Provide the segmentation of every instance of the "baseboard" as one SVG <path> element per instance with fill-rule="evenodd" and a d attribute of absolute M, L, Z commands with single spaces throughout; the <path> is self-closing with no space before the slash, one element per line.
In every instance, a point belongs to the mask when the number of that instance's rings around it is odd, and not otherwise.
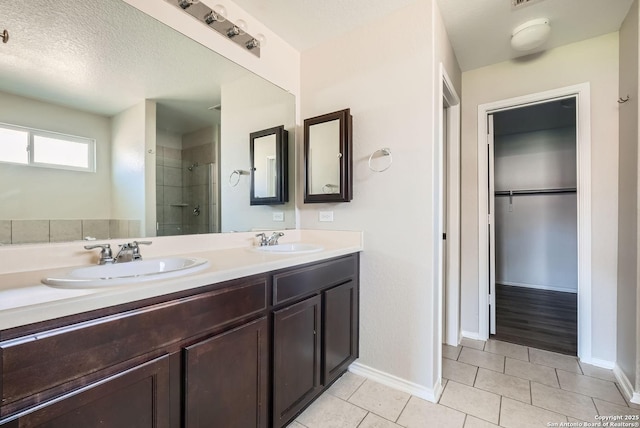
<path fill-rule="evenodd" d="M 619 366 L 616 363 L 613 369 L 614 374 L 624 393 L 627 399 L 633 403 L 640 404 L 640 393 L 634 391 L 633 386 L 630 381 L 626 375 Z"/>
<path fill-rule="evenodd" d="M 519 287 L 544 290 L 562 292 L 577 294 L 577 289 L 573 289 L 560 287 L 555 287 L 551 286 L 530 284 L 505 281 L 500 281 L 496 280 L 496 284 Z"/>
<path fill-rule="evenodd" d="M 461 334 L 463 338 L 465 338 L 482 341 L 486 341 L 488 339 L 486 338 L 482 338 L 478 332 L 474 332 L 462 331 Z"/>
<path fill-rule="evenodd" d="M 584 363 L 602 368 L 611 370 L 615 369 L 616 363 L 611 361 L 596 358 L 584 359 L 581 358 L 580 361 Z"/>
<path fill-rule="evenodd" d="M 355 374 L 401 391 L 405 392 L 434 403 L 437 403 L 443 390 L 441 382 L 438 382 L 432 389 L 406 380 L 359 363 L 355 362 L 349 366 L 349 371 Z"/>

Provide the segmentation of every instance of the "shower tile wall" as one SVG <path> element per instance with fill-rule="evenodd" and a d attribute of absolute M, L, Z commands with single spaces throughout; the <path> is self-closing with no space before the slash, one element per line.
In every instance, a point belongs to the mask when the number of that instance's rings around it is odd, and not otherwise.
<path fill-rule="evenodd" d="M 211 208 L 209 200 L 209 168 L 211 163 L 213 163 L 213 146 L 210 142 L 205 144 L 182 150 L 185 161 L 191 167 L 191 171 L 188 167 L 183 170 L 183 181 L 185 202 L 189 204 L 189 209 L 184 211 L 183 218 L 183 223 L 188 233 L 209 233 L 209 212 Z M 194 208 L 199 207 L 199 215 L 194 215 Z M 191 166 L 197 164 L 197 166 Z"/>
<path fill-rule="evenodd" d="M 183 229 L 183 212 L 185 208 L 179 205 L 184 204 L 183 197 L 182 150 L 161 146 L 157 146 L 156 151 L 156 208 L 158 228 L 158 236 L 181 235 L 186 233 Z"/>

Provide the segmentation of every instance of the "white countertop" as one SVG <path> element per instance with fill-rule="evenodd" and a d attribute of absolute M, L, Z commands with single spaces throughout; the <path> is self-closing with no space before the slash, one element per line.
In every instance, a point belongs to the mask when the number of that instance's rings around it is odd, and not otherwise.
<path fill-rule="evenodd" d="M 100 289 L 65 289 L 53 288 L 41 283 L 41 279 L 54 273 L 69 270 L 80 265 L 87 266 L 85 252 L 83 262 L 69 266 L 49 266 L 45 269 L 37 269 L 14 272 L 0 273 L 0 330 L 162 295 L 243 277 L 354 253 L 363 250 L 362 234 L 357 232 L 321 231 L 286 231 L 286 238 L 281 238 L 281 242 L 303 242 L 323 246 L 322 252 L 289 255 L 256 252 L 253 248 L 253 233 L 203 235 L 165 238 L 152 238 L 154 245 L 142 253 L 148 258 L 172 255 L 198 257 L 208 259 L 211 265 L 202 271 L 175 278 Z M 43 264 L 51 264 L 41 252 L 52 251 L 74 251 L 82 243 L 71 243 L 61 247 L 31 247 L 33 257 L 43 256 Z M 22 254 L 30 254 L 22 247 L 16 250 Z M 5 255 L 16 256 L 3 248 Z M 191 247 L 195 247 L 193 252 L 184 252 Z M 2 257 L 5 262 L 11 257 Z M 155 251 L 150 250 L 155 246 Z"/>

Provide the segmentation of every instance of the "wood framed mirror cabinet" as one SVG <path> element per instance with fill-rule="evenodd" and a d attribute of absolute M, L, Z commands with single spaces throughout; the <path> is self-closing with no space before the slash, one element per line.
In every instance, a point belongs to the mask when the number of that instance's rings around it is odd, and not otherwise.
<path fill-rule="evenodd" d="M 251 133 L 250 138 L 251 182 L 250 205 L 280 205 L 288 202 L 288 132 L 283 125 Z"/>
<path fill-rule="evenodd" d="M 343 202 L 350 202 L 352 198 L 352 119 L 349 108 L 331 113 L 304 120 L 304 147 L 305 181 L 304 203 Z"/>

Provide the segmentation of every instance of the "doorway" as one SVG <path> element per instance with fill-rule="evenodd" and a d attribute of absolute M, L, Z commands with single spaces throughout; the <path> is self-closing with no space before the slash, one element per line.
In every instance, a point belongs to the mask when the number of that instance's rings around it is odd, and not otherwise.
<path fill-rule="evenodd" d="M 569 97 L 493 112 L 488 115 L 489 211 L 493 221 L 489 224 L 490 322 L 491 338 L 571 355 L 577 355 L 577 203 L 576 96 Z"/>
<path fill-rule="evenodd" d="M 490 294 L 490 285 L 492 278 L 490 254 L 491 226 L 495 220 L 490 207 L 494 194 L 490 198 L 489 179 L 489 115 L 508 110 L 574 97 L 576 101 L 576 165 L 577 171 L 576 190 L 577 226 L 577 354 L 580 359 L 587 362 L 592 360 L 591 343 L 592 330 L 591 323 L 592 304 L 591 299 L 591 260 L 592 256 L 591 243 L 591 149 L 590 126 L 590 87 L 589 83 L 575 85 L 479 105 L 478 110 L 478 257 L 478 312 L 479 330 L 476 339 L 485 340 L 489 338 L 492 307 L 496 307 L 495 294 Z"/>

